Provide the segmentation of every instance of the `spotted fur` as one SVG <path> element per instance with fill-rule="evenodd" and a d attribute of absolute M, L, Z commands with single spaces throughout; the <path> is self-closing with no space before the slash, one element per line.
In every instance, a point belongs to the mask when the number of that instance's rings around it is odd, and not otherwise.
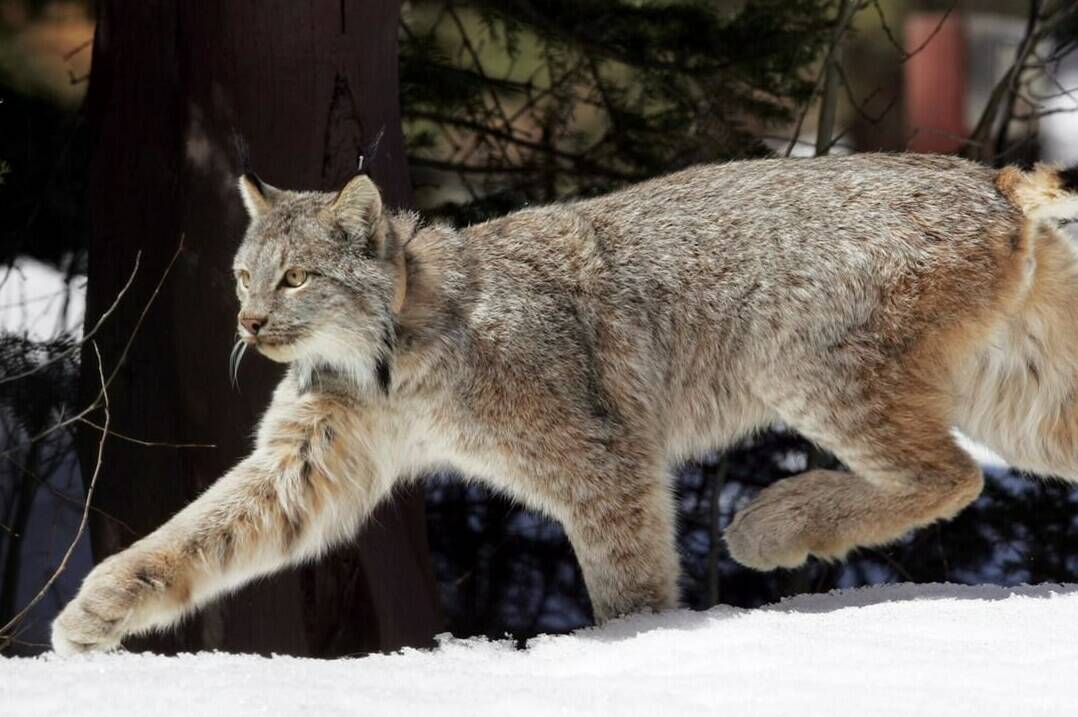
<path fill-rule="evenodd" d="M 851 472 L 814 470 L 770 486 L 739 513 L 725 534 L 733 558 L 758 570 L 797 566 L 811 555 L 836 560 L 857 546 L 878 545 L 961 510 L 981 491 L 982 473 L 951 437 L 955 425 L 1021 467 L 1078 481 L 1078 254 L 1054 225 L 1075 203 L 1071 177 L 1051 168 L 995 170 L 947 156 L 864 155 L 847 158 L 756 161 L 694 168 L 599 198 L 530 209 L 459 231 L 384 210 L 371 180 L 359 177 L 338 194 L 287 192 L 245 178 L 240 187 L 253 221 L 236 259 L 236 271 L 251 278 L 240 292 L 241 314 L 266 319 L 259 333 L 244 339 L 268 357 L 292 364 L 263 420 L 253 454 L 157 531 L 97 567 L 54 625 L 54 644 L 61 653 L 112 647 L 128 634 L 168 624 L 213 596 L 348 538 L 395 484 L 447 468 L 479 480 L 562 522 L 576 551 L 598 619 L 677 604 L 678 558 L 675 547 L 671 467 L 781 420 L 838 455 Z M 310 273 L 303 287 L 281 286 L 290 266 Z"/>

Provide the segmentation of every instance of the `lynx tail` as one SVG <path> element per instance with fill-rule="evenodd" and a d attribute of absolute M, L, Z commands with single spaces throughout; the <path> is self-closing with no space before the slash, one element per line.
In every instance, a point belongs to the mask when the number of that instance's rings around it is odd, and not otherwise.
<path fill-rule="evenodd" d="M 996 179 L 996 187 L 1029 218 L 1036 220 L 1078 220 L 1078 166 L 1066 169 L 1038 163 L 1031 172 L 1026 172 L 1012 166 L 1006 167 L 1000 171 Z"/>

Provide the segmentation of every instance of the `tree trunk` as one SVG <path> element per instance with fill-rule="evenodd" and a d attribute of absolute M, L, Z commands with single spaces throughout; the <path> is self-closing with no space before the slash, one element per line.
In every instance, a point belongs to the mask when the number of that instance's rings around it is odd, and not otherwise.
<path fill-rule="evenodd" d="M 130 292 L 98 337 L 107 375 L 116 365 L 141 312 L 183 237 L 183 250 L 138 333 L 126 361 L 109 392 L 114 430 L 146 440 L 217 444 L 214 448 L 145 447 L 110 438 L 97 490 L 96 507 L 117 520 L 94 514 L 91 528 L 95 560 L 104 558 L 151 531 L 200 493 L 251 449 L 251 434 L 281 371 L 259 356 L 244 363 L 240 391 L 230 388 L 227 367 L 237 309 L 230 262 L 248 221 L 234 186 L 239 167 L 233 136 L 245 138 L 255 170 L 270 183 L 289 188 L 329 189 L 341 186 L 354 171 L 359 149 L 386 128 L 372 172 L 390 206 L 407 205 L 411 199 L 400 126 L 397 92 L 397 0 L 318 0 L 308 3 L 238 0 L 197 2 L 101 0 L 88 102 L 92 142 L 90 186 L 91 226 L 87 326 L 91 326 L 115 298 L 141 250 L 141 268 Z M 430 644 L 441 622 L 430 564 L 420 492 L 403 493 L 376 513 L 355 544 L 308 566 L 262 581 L 208 608 L 176 634 L 142 641 L 157 651 L 208 649 L 331 656 Z M 84 351 L 83 397 L 90 399 L 99 389 L 93 350 Z M 81 438 L 83 465 L 90 468 L 98 437 L 91 432 Z"/>

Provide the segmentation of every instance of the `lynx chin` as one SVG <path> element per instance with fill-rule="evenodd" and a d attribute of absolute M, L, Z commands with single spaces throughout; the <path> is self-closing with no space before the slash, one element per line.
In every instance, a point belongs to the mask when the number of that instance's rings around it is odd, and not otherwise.
<path fill-rule="evenodd" d="M 679 571 L 671 481 L 672 467 L 781 420 L 838 456 L 850 471 L 813 470 L 771 485 L 740 511 L 724 535 L 734 560 L 760 570 L 799 566 L 810 556 L 839 560 L 855 547 L 885 544 L 920 526 L 955 515 L 982 491 L 982 472 L 951 436 L 955 425 L 1020 468 L 1078 481 L 1078 248 L 1058 230 L 1059 221 L 1078 216 L 1078 171 L 995 169 L 943 156 L 863 155 L 844 158 L 750 161 L 692 168 L 595 199 L 529 209 L 459 231 L 385 209 L 373 181 L 360 175 L 335 194 L 278 190 L 248 174 L 238 184 L 252 222 L 234 260 L 243 344 L 290 367 L 261 423 L 253 453 L 159 529 L 97 566 L 53 625 L 53 645 L 60 654 L 113 648 L 126 636 L 169 625 L 221 593 L 348 539 L 395 484 L 447 469 L 484 483 L 561 522 L 575 548 L 598 621 L 636 610 L 676 607 Z"/>

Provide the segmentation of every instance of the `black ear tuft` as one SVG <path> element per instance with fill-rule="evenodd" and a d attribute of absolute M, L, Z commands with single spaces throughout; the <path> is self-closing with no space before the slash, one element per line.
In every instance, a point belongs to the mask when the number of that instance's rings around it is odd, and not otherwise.
<path fill-rule="evenodd" d="M 1072 193 L 1078 193 L 1078 165 L 1060 171 L 1059 176 L 1063 190 Z"/>
<path fill-rule="evenodd" d="M 244 137 L 235 126 L 232 129 L 232 139 L 235 158 L 239 168 L 239 174 L 243 175 L 249 173 L 251 168 L 250 153 L 249 147 Z"/>
<path fill-rule="evenodd" d="M 279 193 L 275 188 L 267 184 L 252 172 L 247 172 L 239 177 L 238 186 L 241 197 L 249 215 L 252 219 L 266 212 L 269 208 Z"/>
<path fill-rule="evenodd" d="M 254 186 L 263 197 L 266 197 L 269 191 L 269 187 L 257 174 L 249 170 L 243 173 L 244 178 Z"/>

